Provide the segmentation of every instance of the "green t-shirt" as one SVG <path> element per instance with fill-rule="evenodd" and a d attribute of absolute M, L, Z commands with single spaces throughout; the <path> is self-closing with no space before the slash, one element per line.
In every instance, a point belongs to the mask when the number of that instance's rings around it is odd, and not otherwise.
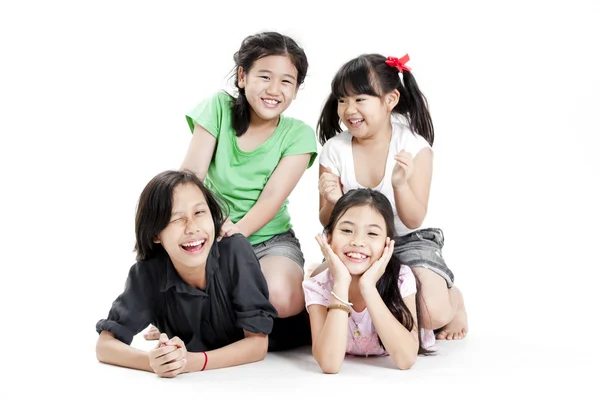
<path fill-rule="evenodd" d="M 317 155 L 316 136 L 314 131 L 310 126 L 299 120 L 281 115 L 279 125 L 268 140 L 251 152 L 242 151 L 238 146 L 232 120 L 232 106 L 234 99 L 224 92 L 218 92 L 198 105 L 186 115 L 187 122 L 193 134 L 195 123 L 203 127 L 217 139 L 216 147 L 204 182 L 208 188 L 219 195 L 228 203 L 231 221 L 237 223 L 253 207 L 280 160 L 284 156 L 310 153 L 311 157 L 307 168 L 311 167 Z M 260 243 L 288 230 L 292 227 L 290 215 L 287 209 L 288 202 L 287 198 L 274 218 L 247 239 L 253 244 Z"/>

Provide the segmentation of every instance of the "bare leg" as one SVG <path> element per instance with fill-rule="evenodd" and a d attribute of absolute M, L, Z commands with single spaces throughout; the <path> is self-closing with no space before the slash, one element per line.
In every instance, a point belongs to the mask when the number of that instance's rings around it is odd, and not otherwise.
<path fill-rule="evenodd" d="M 458 288 L 454 286 L 450 289 L 447 288 L 446 281 L 440 276 L 431 270 L 424 268 L 417 267 L 412 269 L 415 274 L 418 278 L 421 284 L 421 290 L 420 305 L 423 327 L 432 330 L 443 329 L 437 336 L 438 339 L 462 339 L 466 334 L 468 330 L 467 317 L 462 295 Z"/>
<path fill-rule="evenodd" d="M 264 257 L 260 261 L 262 272 L 266 279 L 269 290 L 269 300 L 277 310 L 279 318 L 287 318 L 298 314 L 305 308 L 304 295 L 302 287 L 303 275 L 302 269 L 293 261 L 287 257 L 279 256 Z"/>

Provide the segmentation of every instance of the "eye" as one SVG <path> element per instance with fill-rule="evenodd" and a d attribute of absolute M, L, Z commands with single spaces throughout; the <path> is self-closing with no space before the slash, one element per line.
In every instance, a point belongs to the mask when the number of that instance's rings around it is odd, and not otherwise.
<path fill-rule="evenodd" d="M 205 214 L 205 210 L 200 210 L 196 212 L 195 215 L 201 215 Z"/>
<path fill-rule="evenodd" d="M 349 229 L 342 229 L 340 230 L 344 233 L 351 233 L 353 232 Z"/>
<path fill-rule="evenodd" d="M 367 100 L 363 98 L 358 98 L 357 97 L 356 102 L 361 102 Z"/>
<path fill-rule="evenodd" d="M 341 104 L 345 103 L 345 100 L 343 99 L 338 99 L 338 103 Z"/>
<path fill-rule="evenodd" d="M 284 80 L 283 83 L 289 84 L 293 83 L 292 82 L 288 80 Z"/>
<path fill-rule="evenodd" d="M 260 76 L 260 78 L 262 78 L 263 80 L 267 80 L 270 78 L 267 76 Z"/>
<path fill-rule="evenodd" d="M 375 237 L 379 236 L 379 234 L 374 232 L 370 232 L 369 235 Z"/>
<path fill-rule="evenodd" d="M 183 217 L 178 218 L 171 221 L 169 222 L 172 223 L 177 223 L 183 221 Z"/>

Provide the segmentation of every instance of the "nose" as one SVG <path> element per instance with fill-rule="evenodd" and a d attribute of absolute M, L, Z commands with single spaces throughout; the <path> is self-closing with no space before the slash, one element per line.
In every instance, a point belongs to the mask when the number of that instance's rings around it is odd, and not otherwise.
<path fill-rule="evenodd" d="M 186 221 L 185 229 L 185 233 L 188 234 L 192 234 L 198 232 L 199 232 L 199 227 L 197 223 L 196 222 L 195 218 L 188 218 Z"/>
<path fill-rule="evenodd" d="M 355 104 L 352 102 L 347 102 L 345 105 L 345 115 L 347 118 L 353 115 L 357 110 Z"/>
<path fill-rule="evenodd" d="M 279 82 L 275 79 L 272 79 L 269 83 L 268 87 L 267 88 L 267 93 L 275 95 L 279 94 L 280 88 Z"/>
<path fill-rule="evenodd" d="M 353 247 L 364 247 L 364 241 L 360 238 L 355 238 L 350 241 L 350 245 Z"/>

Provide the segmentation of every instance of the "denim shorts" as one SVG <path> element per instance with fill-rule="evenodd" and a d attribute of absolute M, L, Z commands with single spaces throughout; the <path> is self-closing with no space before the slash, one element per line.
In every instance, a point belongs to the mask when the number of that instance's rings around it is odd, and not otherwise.
<path fill-rule="evenodd" d="M 282 256 L 288 258 L 293 261 L 303 270 L 305 261 L 299 240 L 296 237 L 293 229 L 289 229 L 288 231 L 274 236 L 266 241 L 253 245 L 254 251 L 259 261 L 263 258 L 274 256 Z"/>
<path fill-rule="evenodd" d="M 449 289 L 454 285 L 454 274 L 447 266 L 442 256 L 442 250 L 444 243 L 444 236 L 442 230 L 438 228 L 428 228 L 414 231 L 406 235 L 395 238 L 394 253 L 399 259 L 401 263 L 412 268 L 421 267 L 426 268 L 436 273 L 445 279 Z"/>

